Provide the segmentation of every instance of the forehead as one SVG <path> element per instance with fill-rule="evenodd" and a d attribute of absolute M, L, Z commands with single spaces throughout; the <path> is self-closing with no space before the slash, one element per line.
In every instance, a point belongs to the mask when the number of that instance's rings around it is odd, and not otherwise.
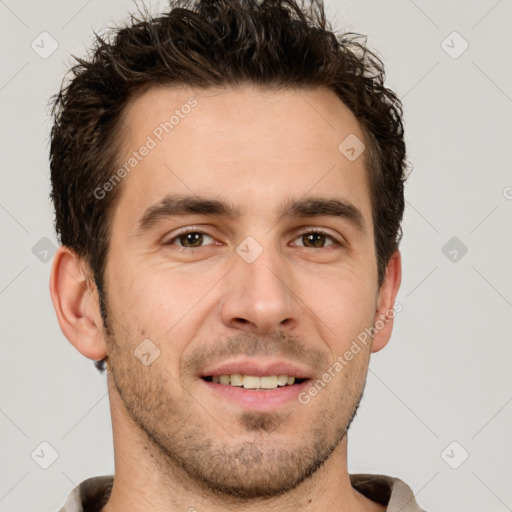
<path fill-rule="evenodd" d="M 355 117 L 333 92 L 325 89 L 304 90 L 294 89 L 274 91 L 246 85 L 237 88 L 199 89 L 176 87 L 153 87 L 131 101 L 124 111 L 119 135 L 122 146 L 120 165 L 126 164 L 134 152 L 139 154 L 134 166 L 128 170 L 121 184 L 122 192 L 115 216 L 122 210 L 135 223 L 135 216 L 170 193 L 206 195 L 223 198 L 239 206 L 243 214 L 253 207 L 261 209 L 260 213 L 270 214 L 272 207 L 281 208 L 284 195 L 288 200 L 303 197 L 310 192 L 316 195 L 328 193 L 332 196 L 338 191 L 340 196 L 357 202 L 365 217 L 372 215 L 369 200 L 365 154 L 353 161 L 346 158 L 338 147 L 349 136 L 365 140 Z"/>
<path fill-rule="evenodd" d="M 199 142 L 198 147 L 209 149 L 213 145 L 241 146 L 239 153 L 260 153 L 261 143 L 265 143 L 267 151 L 271 149 L 273 140 L 279 147 L 283 156 L 287 155 L 297 159 L 307 157 L 307 151 L 314 147 L 321 149 L 328 146 L 337 148 L 340 138 L 353 133 L 362 140 L 363 136 L 359 124 L 353 114 L 332 91 L 324 88 L 271 90 L 253 85 L 244 85 L 239 87 L 198 89 L 183 87 L 152 87 L 135 97 L 125 108 L 121 128 L 121 136 L 127 147 L 148 135 L 153 135 L 155 139 L 165 138 L 164 144 L 170 144 L 185 135 L 191 144 Z M 259 137 L 253 141 L 248 134 Z"/>

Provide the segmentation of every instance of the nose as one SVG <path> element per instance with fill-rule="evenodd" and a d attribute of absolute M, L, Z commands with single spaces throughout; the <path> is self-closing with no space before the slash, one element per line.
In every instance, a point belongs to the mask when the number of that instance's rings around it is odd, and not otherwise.
<path fill-rule="evenodd" d="M 226 290 L 221 312 L 222 320 L 226 326 L 253 333 L 271 334 L 285 329 L 292 330 L 298 323 L 299 298 L 294 287 L 292 272 L 283 255 L 276 249 L 265 247 L 260 255 L 250 263 L 236 253 L 234 267 L 227 275 L 225 284 Z"/>

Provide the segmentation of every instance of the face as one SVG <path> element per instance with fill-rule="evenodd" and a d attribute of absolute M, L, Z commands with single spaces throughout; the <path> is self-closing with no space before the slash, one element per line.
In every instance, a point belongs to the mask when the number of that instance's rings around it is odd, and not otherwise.
<path fill-rule="evenodd" d="M 377 274 L 365 154 L 351 162 L 337 148 L 350 133 L 364 139 L 355 117 L 329 90 L 268 92 L 246 86 L 239 89 L 199 90 L 154 87 L 128 105 L 121 133 L 125 163 L 137 150 L 136 163 L 123 178 L 120 198 L 113 215 L 105 282 L 111 334 L 108 340 L 109 373 L 126 415 L 168 463 L 202 485 L 222 493 L 246 498 L 273 496 L 297 486 L 325 462 L 343 438 L 362 395 L 371 345 L 367 345 L 339 372 L 332 367 L 359 334 L 374 323 L 377 294 Z M 300 399 L 330 367 L 332 378 L 308 403 Z M 164 124 L 178 110 L 171 127 Z"/>

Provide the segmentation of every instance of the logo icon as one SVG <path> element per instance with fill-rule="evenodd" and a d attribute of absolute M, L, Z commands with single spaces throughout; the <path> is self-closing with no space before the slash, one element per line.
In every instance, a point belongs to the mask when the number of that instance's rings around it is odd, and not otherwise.
<path fill-rule="evenodd" d="M 462 35 L 456 31 L 452 31 L 441 43 L 441 48 L 453 59 L 457 59 L 468 49 L 469 45 L 466 39 L 464 39 Z"/>
<path fill-rule="evenodd" d="M 57 41 L 47 32 L 43 31 L 33 40 L 31 44 L 31 48 L 43 59 L 48 59 L 57 49 L 59 45 Z"/>
<path fill-rule="evenodd" d="M 350 162 L 354 161 L 364 152 L 365 148 L 365 144 L 354 134 L 350 134 L 339 144 L 338 149 Z"/>
<path fill-rule="evenodd" d="M 454 263 L 458 263 L 466 254 L 468 252 L 468 248 L 460 239 L 456 237 L 452 237 L 442 248 L 442 252 L 448 259 Z"/>
<path fill-rule="evenodd" d="M 32 451 L 31 456 L 34 461 L 43 469 L 47 469 L 58 459 L 59 455 L 55 448 L 47 441 L 43 441 Z"/>
<path fill-rule="evenodd" d="M 134 349 L 134 353 L 137 358 L 146 366 L 150 365 L 160 356 L 160 351 L 157 345 L 149 339 L 145 339 Z"/>
<path fill-rule="evenodd" d="M 248 236 L 237 246 L 236 251 L 247 263 L 251 263 L 255 261 L 263 251 L 263 249 L 259 243 L 252 237 Z"/>
<path fill-rule="evenodd" d="M 42 237 L 32 248 L 32 253 L 43 263 L 47 263 L 54 255 L 57 249 L 55 245 L 50 239 L 46 237 Z"/>
<path fill-rule="evenodd" d="M 441 453 L 441 458 L 453 469 L 457 469 L 469 458 L 469 454 L 461 444 L 456 441 L 452 441 Z"/>

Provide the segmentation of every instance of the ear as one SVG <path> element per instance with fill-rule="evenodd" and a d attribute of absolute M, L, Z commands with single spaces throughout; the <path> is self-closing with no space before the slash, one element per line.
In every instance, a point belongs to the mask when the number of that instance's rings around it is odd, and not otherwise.
<path fill-rule="evenodd" d="M 374 336 L 372 343 L 372 353 L 377 352 L 386 346 L 391 336 L 395 314 L 398 310 L 394 308 L 395 301 L 401 282 L 401 253 L 397 249 L 391 257 L 388 263 L 385 278 L 378 293 L 377 306 L 375 317 L 373 325 L 377 332 Z"/>
<path fill-rule="evenodd" d="M 88 267 L 72 250 L 65 246 L 60 246 L 54 257 L 50 279 L 50 294 L 62 332 L 74 347 L 87 358 L 95 360 L 102 360 L 106 355 L 106 346 L 103 334 L 103 323 L 100 312 L 98 293 Z"/>

